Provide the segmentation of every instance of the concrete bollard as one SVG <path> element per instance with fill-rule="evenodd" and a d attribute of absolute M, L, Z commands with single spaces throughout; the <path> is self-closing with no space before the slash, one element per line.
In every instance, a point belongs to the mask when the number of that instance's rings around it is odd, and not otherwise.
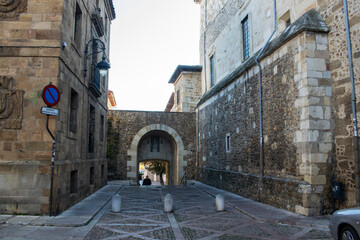
<path fill-rule="evenodd" d="M 221 194 L 217 194 L 219 195 L 216 195 L 216 210 L 219 211 L 224 211 L 225 205 L 224 200 L 224 196 L 221 195 Z"/>
<path fill-rule="evenodd" d="M 173 212 L 173 199 L 172 195 L 168 193 L 168 194 L 165 195 L 164 200 L 164 211 L 167 213 L 171 212 L 172 210 Z"/>
<path fill-rule="evenodd" d="M 121 211 L 121 198 L 119 194 L 115 194 L 112 199 L 112 210 L 110 211 L 115 212 L 116 212 L 116 213 Z"/>

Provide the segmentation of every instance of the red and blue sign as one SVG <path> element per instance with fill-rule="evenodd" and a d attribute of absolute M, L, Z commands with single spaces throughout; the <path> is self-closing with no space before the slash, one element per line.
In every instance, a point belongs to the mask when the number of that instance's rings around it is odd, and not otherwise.
<path fill-rule="evenodd" d="M 49 84 L 43 89 L 42 96 L 43 100 L 47 106 L 51 106 L 50 107 L 57 105 L 60 99 L 60 93 L 57 87 L 51 84 Z"/>

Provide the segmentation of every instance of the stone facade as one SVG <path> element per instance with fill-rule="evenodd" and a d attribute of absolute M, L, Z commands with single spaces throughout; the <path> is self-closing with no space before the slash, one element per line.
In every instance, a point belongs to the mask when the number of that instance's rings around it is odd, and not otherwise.
<path fill-rule="evenodd" d="M 263 98 L 264 176 L 261 190 L 259 186 L 260 177 L 259 100 L 259 69 L 255 62 L 255 58 L 274 29 L 273 1 L 260 1 L 202 0 L 200 4 L 202 14 L 200 47 L 201 63 L 204 67 L 202 74 L 202 91 L 204 95 L 198 105 L 198 179 L 216 186 L 280 207 L 306 215 L 316 215 L 329 212 L 331 208 L 331 193 L 330 188 L 332 174 L 345 185 L 346 194 L 337 207 L 354 207 L 354 165 L 352 139 L 351 89 L 349 75 L 346 42 L 343 1 L 277 1 L 277 14 L 278 28 L 261 57 Z M 353 42 L 353 50 L 356 82 L 359 82 L 359 51 L 360 5 L 359 1 L 349 1 L 350 25 Z M 247 25 L 248 41 L 243 37 L 245 20 Z M 250 53 L 248 58 L 244 49 L 245 43 Z"/>
<path fill-rule="evenodd" d="M 168 82 L 174 84 L 174 96 L 169 100 L 173 102 L 171 110 L 169 111 L 176 112 L 194 112 L 197 104 L 200 99 L 201 95 L 201 86 L 200 88 L 201 80 L 201 74 L 202 66 L 193 66 L 179 65 L 174 72 L 172 76 Z"/>
<path fill-rule="evenodd" d="M 111 169 L 112 177 L 116 179 L 128 179 L 133 180 L 136 184 L 139 170 L 139 162 L 146 160 L 159 160 L 166 161 L 169 166 L 167 174 L 170 180 L 169 184 L 175 185 L 179 184 L 186 171 L 188 177 L 193 179 L 195 175 L 195 156 L 196 149 L 195 136 L 196 126 L 195 113 L 159 112 L 121 111 L 111 110 L 109 114 L 108 143 L 109 147 L 109 169 Z M 159 150 L 150 151 L 151 139 L 154 136 L 159 137 Z"/>
<path fill-rule="evenodd" d="M 49 128 L 55 136 L 56 141 L 52 212 L 57 213 L 61 212 L 106 184 L 107 178 L 106 144 L 107 92 L 107 78 L 102 78 L 99 91 L 101 96 L 94 96 L 92 71 L 88 71 L 85 78 L 83 68 L 91 69 L 89 62 L 98 62 L 101 56 L 94 56 L 86 62 L 84 52 L 86 43 L 94 37 L 102 39 L 106 46 L 106 52 L 108 56 L 109 44 L 110 22 L 115 16 L 112 0 L 96 1 L 80 1 L 74 0 L 44 1 L 14 0 L 0 2 L 0 95 L 0 212 L 10 214 L 45 214 L 49 212 L 50 181 L 52 148 L 52 140 L 46 129 L 46 116 L 40 113 L 40 108 L 45 105 L 41 99 L 43 88 L 51 82 L 60 89 L 60 102 L 55 108 L 59 109 L 59 116 L 49 118 Z M 97 143 L 95 149 L 89 152 L 89 132 L 93 141 Z"/>

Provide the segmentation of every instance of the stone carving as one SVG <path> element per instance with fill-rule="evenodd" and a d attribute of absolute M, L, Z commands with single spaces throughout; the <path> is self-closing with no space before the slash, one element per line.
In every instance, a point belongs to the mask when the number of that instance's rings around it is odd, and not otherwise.
<path fill-rule="evenodd" d="M 0 76 L 0 129 L 21 129 L 22 125 L 23 111 L 23 97 L 24 91 L 18 90 L 12 90 L 12 85 L 14 80 L 12 77 Z M 4 0 L 0 0 L 0 2 L 4 2 Z"/>
<path fill-rule="evenodd" d="M 13 19 L 17 17 L 18 15 L 26 10 L 28 0 L 0 0 L 0 19 L 2 20 Z"/>

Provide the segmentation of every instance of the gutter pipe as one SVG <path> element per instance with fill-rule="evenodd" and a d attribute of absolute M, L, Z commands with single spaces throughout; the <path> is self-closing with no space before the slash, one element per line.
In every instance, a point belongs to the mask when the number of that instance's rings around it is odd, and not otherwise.
<path fill-rule="evenodd" d="M 264 164 L 264 150 L 263 129 L 263 116 L 262 111 L 263 113 L 262 96 L 262 69 L 259 60 L 265 49 L 268 45 L 271 39 L 275 33 L 277 29 L 277 17 L 276 4 L 276 0 L 273 1 L 274 7 L 274 30 L 261 50 L 255 59 L 256 64 L 259 66 L 259 112 L 260 144 L 260 159 L 259 161 L 260 169 L 258 189 L 259 199 L 261 199 L 263 188 Z"/>
<path fill-rule="evenodd" d="M 344 5 L 345 17 L 346 32 L 347 40 L 348 55 L 349 63 L 349 67 L 350 77 L 352 89 L 352 103 L 353 125 L 353 140 L 355 171 L 355 178 L 356 186 L 355 184 L 356 196 L 356 206 L 360 208 L 360 170 L 359 147 L 359 141 L 357 121 L 356 99 L 355 88 L 354 78 L 353 63 L 352 55 L 351 40 L 349 22 L 348 9 L 347 4 L 347 0 L 343 0 Z"/>
<path fill-rule="evenodd" d="M 207 0 L 205 0 L 204 5 L 204 23 L 203 42 L 203 57 L 204 65 L 203 63 L 204 79 L 204 87 L 205 87 L 203 96 L 206 94 L 207 90 L 207 79 L 206 56 L 206 39 L 207 21 Z M 199 165 L 200 159 L 199 160 L 200 150 L 200 137 L 199 118 L 200 111 L 199 108 L 201 106 L 198 106 L 197 111 L 197 121 L 198 125 L 197 138 L 197 159 L 196 163 L 198 168 L 200 164 Z"/>
<path fill-rule="evenodd" d="M 204 93 L 206 93 L 207 89 L 207 75 L 206 58 L 206 39 L 207 21 L 207 0 L 205 0 L 204 11 L 205 11 L 204 16 L 204 25 L 203 42 L 203 51 L 204 71 L 205 86 L 205 90 Z"/>

